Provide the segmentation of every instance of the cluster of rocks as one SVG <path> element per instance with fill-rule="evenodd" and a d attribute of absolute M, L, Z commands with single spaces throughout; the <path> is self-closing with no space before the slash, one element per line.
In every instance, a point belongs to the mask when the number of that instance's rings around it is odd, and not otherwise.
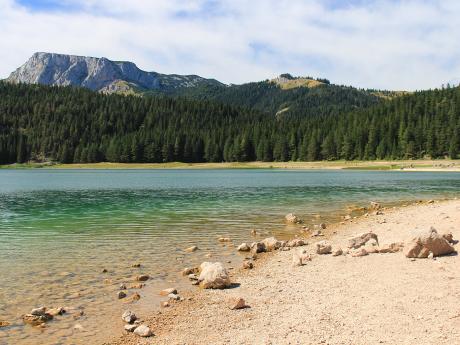
<path fill-rule="evenodd" d="M 132 311 L 126 310 L 122 315 L 122 319 L 126 324 L 124 327 L 125 331 L 136 334 L 137 335 L 141 337 L 149 337 L 153 335 L 153 333 L 148 326 L 142 324 L 140 320 L 137 317 Z"/>
<path fill-rule="evenodd" d="M 266 252 L 271 252 L 277 250 L 288 250 L 292 248 L 306 245 L 308 243 L 304 240 L 299 238 L 295 238 L 288 241 L 283 241 L 279 240 L 274 237 L 270 237 L 262 240 L 263 241 L 254 242 L 250 244 L 246 243 L 243 243 L 237 247 L 237 250 L 241 252 L 250 252 L 256 254 Z"/>
<path fill-rule="evenodd" d="M 62 315 L 66 312 L 63 307 L 53 308 L 40 307 L 32 309 L 30 313 L 22 316 L 24 323 L 30 324 L 34 326 L 41 325 L 51 320 L 58 315 Z"/>

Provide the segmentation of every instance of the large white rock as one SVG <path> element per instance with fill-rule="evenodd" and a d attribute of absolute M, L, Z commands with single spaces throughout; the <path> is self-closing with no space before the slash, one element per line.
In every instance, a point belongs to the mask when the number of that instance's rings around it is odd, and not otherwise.
<path fill-rule="evenodd" d="M 203 262 L 200 267 L 201 272 L 198 279 L 202 288 L 209 289 L 222 289 L 227 287 L 231 285 L 230 278 L 227 271 L 222 264 L 223 263 L 217 262 L 213 263 L 207 262 Z"/>
<path fill-rule="evenodd" d="M 431 252 L 434 257 L 450 254 L 455 252 L 455 248 L 442 236 L 438 234 L 436 230 L 432 226 L 429 231 L 421 233 L 405 244 L 404 249 L 404 253 L 406 257 L 411 258 L 427 258 Z"/>
<path fill-rule="evenodd" d="M 141 325 L 134 329 L 134 334 L 135 334 L 141 337 L 149 337 L 153 335 L 153 334 L 149 327 L 145 325 Z"/>

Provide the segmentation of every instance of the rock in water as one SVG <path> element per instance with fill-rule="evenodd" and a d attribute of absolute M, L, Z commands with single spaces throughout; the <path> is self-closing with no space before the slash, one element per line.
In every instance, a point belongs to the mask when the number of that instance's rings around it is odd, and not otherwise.
<path fill-rule="evenodd" d="M 370 239 L 374 239 L 377 243 L 378 245 L 378 239 L 377 235 L 371 232 L 367 232 L 369 233 L 364 233 L 350 239 L 349 238 L 349 242 L 348 247 L 350 248 L 357 249 L 366 244 Z"/>
<path fill-rule="evenodd" d="M 327 241 L 321 241 L 317 243 L 316 244 L 316 250 L 317 254 L 330 254 L 332 251 L 332 245 Z"/>
<path fill-rule="evenodd" d="M 132 323 L 137 320 L 137 316 L 131 311 L 127 310 L 122 315 L 122 319 L 123 321 L 131 324 Z"/>
<path fill-rule="evenodd" d="M 198 250 L 198 247 L 196 246 L 192 246 L 185 249 L 185 251 L 189 253 L 194 252 Z"/>
<path fill-rule="evenodd" d="M 261 242 L 253 242 L 251 246 L 251 252 L 255 254 L 261 253 L 266 251 L 265 245 Z"/>
<path fill-rule="evenodd" d="M 137 281 L 146 281 L 150 278 L 149 275 L 139 275 L 134 279 Z"/>
<path fill-rule="evenodd" d="M 265 251 L 270 252 L 278 249 L 284 245 L 284 242 L 282 241 L 277 240 L 275 237 L 269 237 L 271 238 L 267 238 L 261 241 L 265 248 Z"/>
<path fill-rule="evenodd" d="M 411 258 L 427 258 L 431 251 L 434 257 L 451 254 L 455 252 L 455 248 L 442 236 L 438 234 L 436 230 L 432 226 L 429 231 L 421 234 L 415 237 L 409 242 L 404 246 L 404 253 L 406 257 Z"/>
<path fill-rule="evenodd" d="M 153 334 L 149 327 L 148 327 L 144 325 L 141 325 L 136 328 L 135 328 L 133 332 L 137 335 L 141 337 L 149 337 L 153 335 Z"/>
<path fill-rule="evenodd" d="M 228 308 L 232 310 L 242 309 L 247 307 L 247 306 L 244 299 L 240 297 L 236 298 L 232 298 L 227 301 Z"/>
<path fill-rule="evenodd" d="M 238 246 L 237 250 L 241 252 L 246 252 L 250 251 L 251 248 L 250 247 L 247 243 L 242 243 L 242 244 Z"/>
<path fill-rule="evenodd" d="M 302 222 L 302 221 L 299 217 L 292 213 L 288 214 L 285 217 L 286 222 L 292 224 L 301 224 Z"/>
<path fill-rule="evenodd" d="M 161 293 L 158 293 L 162 296 L 168 296 L 170 294 L 177 294 L 177 289 L 175 288 L 167 288 L 169 289 L 165 289 L 159 292 Z"/>
<path fill-rule="evenodd" d="M 207 262 L 203 262 L 200 267 L 201 271 L 198 279 L 200 282 L 200 286 L 205 289 L 222 289 L 232 285 L 227 271 L 222 264 L 223 263 L 217 262 L 213 263 Z"/>

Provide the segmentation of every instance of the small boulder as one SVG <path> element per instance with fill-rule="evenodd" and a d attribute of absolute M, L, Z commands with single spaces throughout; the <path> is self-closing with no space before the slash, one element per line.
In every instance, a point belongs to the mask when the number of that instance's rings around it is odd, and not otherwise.
<path fill-rule="evenodd" d="M 138 326 L 139 325 L 132 324 L 128 324 L 124 326 L 125 331 L 130 332 L 132 333 Z"/>
<path fill-rule="evenodd" d="M 284 242 L 282 241 L 277 240 L 275 237 L 268 237 L 270 238 L 265 238 L 265 239 L 261 241 L 265 248 L 265 251 L 268 252 L 274 251 L 279 249 L 279 248 L 283 246 Z"/>
<path fill-rule="evenodd" d="M 198 279 L 202 288 L 207 289 L 222 289 L 227 287 L 231 285 L 230 278 L 227 271 L 222 264 L 223 263 L 217 262 L 213 263 L 207 262 L 203 262 L 200 267 L 201 272 Z"/>
<path fill-rule="evenodd" d="M 404 253 L 406 257 L 411 258 L 427 258 L 430 252 L 432 252 L 434 257 L 451 254 L 455 252 L 455 248 L 442 236 L 438 234 L 436 230 L 432 226 L 429 231 L 421 234 L 415 237 L 409 242 L 404 246 Z"/>
<path fill-rule="evenodd" d="M 332 245 L 327 241 L 321 241 L 316 243 L 316 253 L 319 254 L 323 255 L 324 254 L 330 254 L 332 251 Z"/>
<path fill-rule="evenodd" d="M 238 246 L 237 250 L 241 252 L 246 252 L 250 251 L 251 248 L 250 247 L 247 243 L 243 243 Z"/>
<path fill-rule="evenodd" d="M 127 296 L 125 292 L 123 291 L 119 291 L 117 295 L 118 299 L 122 299 L 126 297 Z"/>
<path fill-rule="evenodd" d="M 350 239 L 349 240 L 348 247 L 353 249 L 357 249 L 366 244 L 370 239 L 374 239 L 377 243 L 378 245 L 378 239 L 377 235 L 371 232 L 367 232 L 369 233 L 363 233 L 357 236 Z"/>
<path fill-rule="evenodd" d="M 303 222 L 299 217 L 292 213 L 288 214 L 285 217 L 286 222 L 292 224 L 301 224 Z"/>
<path fill-rule="evenodd" d="M 326 226 L 327 227 L 325 223 L 321 223 L 320 225 L 319 223 L 319 228 L 324 230 L 325 228 L 326 230 Z"/>
<path fill-rule="evenodd" d="M 196 246 L 192 246 L 187 248 L 186 247 L 185 252 L 191 253 L 192 252 L 194 252 L 198 250 L 198 247 Z"/>
<path fill-rule="evenodd" d="M 175 288 L 167 288 L 169 289 L 165 289 L 159 292 L 159 295 L 162 296 L 167 296 L 171 294 L 177 294 L 177 289 Z"/>
<path fill-rule="evenodd" d="M 178 294 L 174 293 L 171 293 L 167 295 L 170 301 L 171 300 L 178 301 L 180 300 L 180 296 Z"/>
<path fill-rule="evenodd" d="M 0 328 L 10 326 L 10 323 L 7 321 L 0 321 Z"/>
<path fill-rule="evenodd" d="M 332 256 L 339 256 L 343 255 L 343 251 L 341 247 L 334 247 L 332 250 Z"/>
<path fill-rule="evenodd" d="M 145 325 L 141 325 L 134 329 L 133 333 L 141 337 L 149 337 L 153 335 L 152 330 L 151 332 L 150 328 Z"/>
<path fill-rule="evenodd" d="M 132 311 L 126 310 L 122 315 L 122 319 L 124 322 L 132 324 L 133 323 L 137 320 L 137 316 Z"/>
<path fill-rule="evenodd" d="M 236 297 L 238 298 L 232 298 L 227 301 L 227 305 L 229 309 L 234 310 L 247 308 L 247 306 L 244 299 L 240 297 Z"/>

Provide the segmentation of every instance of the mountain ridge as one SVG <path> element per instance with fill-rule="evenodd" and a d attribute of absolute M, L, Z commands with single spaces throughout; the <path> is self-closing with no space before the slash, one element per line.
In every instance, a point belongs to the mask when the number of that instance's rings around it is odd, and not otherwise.
<path fill-rule="evenodd" d="M 167 92 L 174 90 L 204 85 L 223 86 L 225 85 L 214 79 L 208 79 L 195 75 L 162 74 L 157 72 L 147 72 L 140 69 L 133 62 L 125 61 L 116 61 L 103 57 L 99 58 L 75 55 L 41 52 L 36 52 L 25 63 L 10 74 L 6 81 L 16 83 L 38 84 L 64 86 L 78 86 L 106 93 L 133 91 L 140 91 L 155 90 Z M 122 89 L 118 85 L 121 81 L 123 85 Z"/>

